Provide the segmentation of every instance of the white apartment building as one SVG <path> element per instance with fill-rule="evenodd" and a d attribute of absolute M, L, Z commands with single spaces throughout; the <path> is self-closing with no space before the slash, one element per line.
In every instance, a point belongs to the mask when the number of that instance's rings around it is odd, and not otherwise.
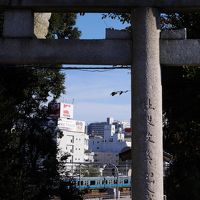
<path fill-rule="evenodd" d="M 113 125 L 113 120 L 107 121 L 111 123 L 109 124 L 108 122 L 104 127 L 104 133 L 103 137 L 101 136 L 93 136 L 89 138 L 89 150 L 94 152 L 94 160 L 95 162 L 104 163 L 109 163 L 118 164 L 119 158 L 119 154 L 122 150 L 123 148 L 127 147 L 131 147 L 131 142 L 125 140 L 124 133 L 123 133 L 121 128 L 119 127 L 118 126 L 118 130 L 115 129 L 116 125 L 114 123 Z"/>
<path fill-rule="evenodd" d="M 85 122 L 83 121 L 72 120 L 72 119 L 59 118 L 58 121 L 58 128 L 62 131 L 63 135 L 63 137 L 59 139 L 58 140 L 58 148 L 62 151 L 60 152 L 65 152 L 69 154 L 70 156 L 67 161 L 72 163 L 81 162 L 85 162 L 86 157 L 85 152 L 86 151 L 88 150 L 88 141 L 89 137 L 88 136 L 85 132 Z"/>
<path fill-rule="evenodd" d="M 56 118 L 57 120 L 57 125 L 58 127 L 61 131 L 63 136 L 61 138 L 57 138 L 58 147 L 60 151 L 60 153 L 58 157 L 63 153 L 67 153 L 70 155 L 67 160 L 67 162 L 72 163 L 82 163 L 86 161 L 87 160 L 91 160 L 91 158 L 89 158 L 89 154 L 84 152 L 88 152 L 88 142 L 89 138 L 87 134 L 86 133 L 86 129 L 85 122 L 83 121 L 73 120 L 73 105 L 71 104 L 61 103 L 57 103 L 49 106 L 50 113 L 50 117 Z"/>

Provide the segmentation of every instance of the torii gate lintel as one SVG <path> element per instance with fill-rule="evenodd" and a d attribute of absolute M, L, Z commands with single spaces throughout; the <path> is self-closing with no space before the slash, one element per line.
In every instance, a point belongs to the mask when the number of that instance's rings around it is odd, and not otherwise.
<path fill-rule="evenodd" d="M 200 9 L 200 1 L 196 0 L 139 0 L 130 0 L 126 1 L 122 0 L 83 0 L 45 0 L 0 0 L 0 10 L 11 9 L 27 9 L 31 10 L 35 12 L 131 12 L 132 8 L 143 7 L 154 7 L 158 8 L 163 11 L 192 11 Z"/>
<path fill-rule="evenodd" d="M 33 29 L 30 25 L 27 32 L 22 28 L 17 31 L 13 31 L 13 26 L 9 26 L 3 39 L 0 39 L 0 64 L 83 64 L 90 65 L 94 64 L 103 65 L 132 65 L 132 37 L 130 33 L 122 31 L 106 29 L 106 38 L 99 40 L 54 40 L 42 39 L 40 40 L 33 37 Z M 200 57 L 198 56 L 200 51 L 200 40 L 190 40 L 186 39 L 186 29 L 181 30 L 161 31 L 160 40 L 160 62 L 162 65 L 173 66 L 200 66 Z M 11 36 L 15 33 L 15 37 Z M 23 31 L 22 35 L 19 34 Z"/>
<path fill-rule="evenodd" d="M 163 167 L 162 126 L 162 94 L 161 81 L 160 64 L 181 65 L 191 65 L 195 63 L 200 66 L 200 60 L 199 56 L 200 49 L 199 40 L 187 40 L 183 37 L 172 40 L 165 35 L 160 39 L 160 31 L 158 25 L 159 13 L 158 9 L 166 7 L 179 10 L 179 6 L 200 9 L 200 1 L 196 0 L 170 0 L 166 1 L 152 0 L 129 0 L 131 1 L 117 0 L 107 1 L 87 0 L 83 1 L 79 0 L 28 0 L 24 1 L 12 0 L 4 0 L 0 2 L 1 9 L 9 9 L 5 12 L 4 37 L 0 41 L 0 64 L 19 64 L 60 63 L 97 64 L 132 64 L 132 126 L 134 131 L 132 143 L 133 145 L 133 162 L 132 169 L 133 173 L 132 184 L 132 195 L 134 200 L 161 200 L 163 197 Z M 131 20 L 134 27 L 132 31 L 132 37 L 129 39 L 120 38 L 116 39 L 110 38 L 103 40 L 38 40 L 33 37 L 33 11 L 51 11 L 56 8 L 61 12 L 64 5 L 69 5 L 68 10 L 73 11 L 72 6 L 73 4 L 75 9 L 85 9 L 86 11 L 104 9 L 116 10 L 120 8 L 131 12 Z M 186 44 L 190 47 L 189 51 L 185 48 Z M 159 7 L 152 8 L 148 6 Z M 14 21 L 12 17 L 16 17 Z"/>

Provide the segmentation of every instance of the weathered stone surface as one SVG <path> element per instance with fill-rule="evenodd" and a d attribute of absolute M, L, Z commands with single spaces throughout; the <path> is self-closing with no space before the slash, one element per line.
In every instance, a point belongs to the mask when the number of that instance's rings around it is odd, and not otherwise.
<path fill-rule="evenodd" d="M 47 63 L 54 64 L 84 64 L 115 65 L 123 63 L 125 65 L 130 63 L 131 59 L 131 55 L 132 43 L 128 40 L 90 40 L 47 40 L 25 39 L 0 39 L 0 64 L 43 64 Z M 129 55 L 124 54 L 129 51 Z"/>
<path fill-rule="evenodd" d="M 174 30 L 167 30 L 161 31 L 160 38 L 164 40 L 176 39 L 177 41 L 178 39 L 182 40 L 187 38 L 187 31 L 185 27 L 184 29 Z"/>
<path fill-rule="evenodd" d="M 45 38 L 48 32 L 49 22 L 50 16 L 51 18 L 51 13 L 37 13 L 33 14 L 31 10 L 9 10 L 5 12 L 5 16 L 3 32 L 3 37 L 6 38 L 33 38 L 35 32 L 35 36 L 40 39 Z"/>
<path fill-rule="evenodd" d="M 42 39 L 46 38 L 47 33 L 48 35 L 49 20 L 51 16 L 51 13 L 35 13 L 34 16 L 34 33 L 37 38 Z"/>
<path fill-rule="evenodd" d="M 133 148 L 132 155 L 132 199 L 137 200 L 159 200 L 163 199 L 163 146 L 162 142 L 163 138 L 162 131 L 162 98 L 161 75 L 159 51 L 159 47 L 160 31 L 158 26 L 159 22 L 159 15 L 156 9 L 150 8 L 136 8 L 132 15 L 133 33 L 133 45 L 132 84 L 132 126 L 134 130 L 134 134 L 132 136 L 132 144 Z"/>
<path fill-rule="evenodd" d="M 3 36 L 9 38 L 20 38 L 33 37 L 33 31 L 34 27 L 33 22 L 34 19 L 33 14 L 31 10 L 11 10 L 5 12 L 5 16 L 3 32 Z"/>
<path fill-rule="evenodd" d="M 111 11 L 130 12 L 132 8 L 137 7 L 152 7 L 165 8 L 177 10 L 199 10 L 200 6 L 200 1 L 198 0 L 142 0 L 129 0 L 127 1 L 121 0 L 68 0 L 21 0 L 0 0 L 0 6 L 2 9 L 9 8 L 27 8 L 31 9 L 36 12 L 52 12 L 54 11 L 58 12 L 62 11 L 79 12 L 83 11 L 94 12 L 106 12 Z"/>
<path fill-rule="evenodd" d="M 184 29 L 172 30 L 165 30 L 161 31 L 160 35 L 160 39 L 166 40 L 175 39 L 175 40 L 182 39 L 186 39 L 187 37 L 187 31 L 184 27 Z M 132 36 L 130 32 L 124 30 L 120 30 L 107 28 L 106 31 L 106 39 L 127 39 L 131 40 L 132 38 Z"/>
<path fill-rule="evenodd" d="M 183 65 L 192 66 L 200 66 L 200 40 L 161 40 L 160 47 L 161 45 L 160 52 L 160 56 L 161 64 L 171 66 L 185 66 Z"/>
<path fill-rule="evenodd" d="M 117 39 L 107 40 L 47 40 L 22 39 L 18 40 L 14 39 L 0 39 L 0 64 L 28 64 L 35 63 L 33 64 L 56 63 L 63 64 L 67 63 L 74 64 L 96 64 L 98 63 L 104 65 L 131 65 L 132 61 L 132 40 L 121 40 Z M 181 66 L 185 65 L 190 66 L 200 66 L 200 40 L 160 40 L 160 62 L 162 65 L 175 66 Z"/>
<path fill-rule="evenodd" d="M 106 37 L 104 38 L 109 39 L 123 39 L 127 40 L 127 39 L 131 40 L 132 38 L 132 36 L 130 32 L 123 30 L 118 30 L 114 29 L 106 28 Z"/>

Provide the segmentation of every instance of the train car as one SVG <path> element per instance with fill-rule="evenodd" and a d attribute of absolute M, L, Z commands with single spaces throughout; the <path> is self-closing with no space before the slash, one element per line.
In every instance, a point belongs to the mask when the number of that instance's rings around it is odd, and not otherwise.
<path fill-rule="evenodd" d="M 71 186 L 81 189 L 96 189 L 107 188 L 124 187 L 131 187 L 131 177 L 127 176 L 120 176 L 118 177 L 76 177 L 70 178 L 71 184 L 72 182 Z M 67 185 L 65 186 L 69 188 L 69 184 L 67 184 L 69 182 L 69 178 L 67 179 L 65 179 L 66 184 Z"/>

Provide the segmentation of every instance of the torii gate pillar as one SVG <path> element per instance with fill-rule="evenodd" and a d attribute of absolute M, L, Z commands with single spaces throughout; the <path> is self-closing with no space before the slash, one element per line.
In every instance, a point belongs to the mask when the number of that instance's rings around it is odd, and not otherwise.
<path fill-rule="evenodd" d="M 162 98 L 161 77 L 159 45 L 160 32 L 159 27 L 159 14 L 156 8 L 137 8 L 132 11 L 133 42 L 133 53 L 132 76 L 132 120 L 133 134 L 132 145 L 133 149 L 132 156 L 133 163 L 132 168 L 132 198 L 135 200 L 163 200 L 163 166 L 162 121 Z"/>

